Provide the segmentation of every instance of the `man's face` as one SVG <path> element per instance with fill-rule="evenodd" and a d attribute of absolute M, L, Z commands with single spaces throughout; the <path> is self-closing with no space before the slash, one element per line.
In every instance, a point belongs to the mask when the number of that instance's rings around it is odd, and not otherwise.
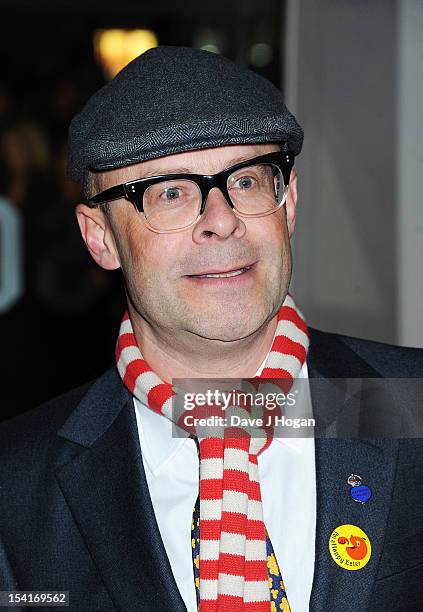
<path fill-rule="evenodd" d="M 235 215 L 218 189 L 214 188 L 210 191 L 204 212 L 195 225 L 177 233 L 159 234 L 148 229 L 143 216 L 126 200 L 111 202 L 112 231 L 117 256 L 125 278 L 132 314 L 141 316 L 159 333 L 169 335 L 182 334 L 187 339 L 196 337 L 226 341 L 232 341 L 251 335 L 272 319 L 286 296 L 291 276 L 291 255 L 285 206 L 270 215 L 257 218 L 240 218 Z M 103 188 L 147 176 L 184 172 L 203 174 L 214 174 L 240 161 L 278 150 L 275 144 L 229 146 L 177 154 L 141 163 L 104 173 L 102 184 Z M 242 270 L 248 268 L 240 274 L 223 278 L 205 277 L 208 273 L 224 273 Z"/>

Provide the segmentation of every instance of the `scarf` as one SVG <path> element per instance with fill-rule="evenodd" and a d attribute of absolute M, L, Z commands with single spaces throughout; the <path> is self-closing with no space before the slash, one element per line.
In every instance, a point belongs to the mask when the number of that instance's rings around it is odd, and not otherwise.
<path fill-rule="evenodd" d="M 263 437 L 230 434 L 225 430 L 224 436 L 199 438 L 200 474 L 200 612 L 223 612 L 229 611 L 270 612 L 270 600 L 266 554 L 266 531 L 264 526 L 257 457 L 272 442 L 272 431 L 267 428 Z M 162 381 L 151 369 L 140 352 L 127 311 L 122 320 L 116 348 L 117 368 L 126 387 L 141 403 L 175 422 L 172 409 L 173 386 Z M 309 342 L 307 324 L 289 292 L 277 314 L 277 326 L 275 336 L 261 375 L 255 379 L 281 379 L 282 387 L 286 394 L 300 371 L 306 358 Z"/>

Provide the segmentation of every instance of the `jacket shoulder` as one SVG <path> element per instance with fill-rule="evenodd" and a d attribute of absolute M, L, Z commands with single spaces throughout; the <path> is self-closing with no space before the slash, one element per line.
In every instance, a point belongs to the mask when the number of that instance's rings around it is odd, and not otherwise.
<path fill-rule="evenodd" d="M 309 328 L 311 342 L 334 350 L 336 347 L 343 346 L 349 349 L 383 376 L 391 378 L 401 378 L 405 377 L 416 378 L 423 378 L 423 349 L 413 347 L 396 345 L 373 340 L 320 330 L 313 327 Z"/>
<path fill-rule="evenodd" d="M 104 373 L 101 377 L 81 385 L 45 402 L 34 408 L 0 423 L 0 465 L 9 463 L 12 459 L 24 461 L 26 456 L 26 464 L 36 449 L 40 451 L 57 432 L 78 405 L 84 396 L 94 384 L 98 383 L 105 375 Z"/>

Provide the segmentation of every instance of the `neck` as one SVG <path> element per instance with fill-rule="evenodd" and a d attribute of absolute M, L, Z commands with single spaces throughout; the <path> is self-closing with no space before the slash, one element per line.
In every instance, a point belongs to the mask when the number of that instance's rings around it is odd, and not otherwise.
<path fill-rule="evenodd" d="M 204 338 L 190 334 L 170 334 L 165 330 L 154 328 L 130 306 L 129 311 L 134 332 L 138 345 L 143 356 L 153 371 L 164 381 L 171 383 L 173 378 L 249 378 L 254 377 L 259 367 L 267 355 L 272 344 L 277 326 L 277 315 L 250 336 L 234 341 L 223 341 Z"/>

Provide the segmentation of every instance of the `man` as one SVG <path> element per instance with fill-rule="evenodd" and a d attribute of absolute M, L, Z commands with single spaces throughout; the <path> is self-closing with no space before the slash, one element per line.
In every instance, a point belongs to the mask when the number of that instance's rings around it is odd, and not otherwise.
<path fill-rule="evenodd" d="M 70 176 L 84 184 L 88 200 L 75 208 L 81 234 L 94 260 L 104 269 L 122 269 L 128 305 L 117 341 L 116 366 L 95 381 L 1 425 L 0 583 L 3 590 L 69 591 L 70 609 L 83 610 L 199 610 L 417 610 L 423 607 L 422 445 L 420 440 L 372 439 L 294 438 L 267 431 L 265 436 L 240 435 L 176 437 L 172 425 L 179 413 L 172 412 L 172 379 L 282 379 L 291 390 L 296 379 L 305 380 L 303 402 L 311 401 L 314 416 L 330 427 L 336 402 L 346 400 L 345 386 L 333 384 L 330 379 L 370 379 L 422 377 L 423 352 L 327 333 L 309 328 L 288 290 L 292 271 L 290 240 L 294 230 L 298 183 L 292 162 L 301 149 L 303 131 L 281 100 L 280 92 L 264 79 L 216 55 L 184 48 L 160 47 L 136 59 L 89 101 L 70 126 Z"/>

